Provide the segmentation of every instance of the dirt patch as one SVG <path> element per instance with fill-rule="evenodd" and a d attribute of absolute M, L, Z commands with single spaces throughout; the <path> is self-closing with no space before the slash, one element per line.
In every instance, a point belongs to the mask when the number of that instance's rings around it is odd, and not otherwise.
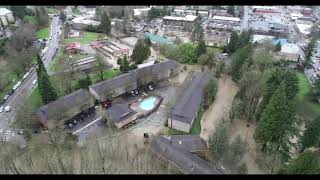
<path fill-rule="evenodd" d="M 262 157 L 258 157 L 262 155 L 261 153 L 257 153 L 261 150 L 257 149 L 256 144 L 253 138 L 253 135 L 255 131 L 256 126 L 252 123 L 247 123 L 247 121 L 245 120 L 235 119 L 231 125 L 230 123 L 230 130 L 231 134 L 230 141 L 232 141 L 235 137 L 239 135 L 246 144 L 247 146 L 247 151 L 243 157 L 242 162 L 246 164 L 248 170 L 248 174 L 263 174 L 267 173 L 258 168 L 258 164 L 256 163 L 256 159 L 262 159 Z"/>
<path fill-rule="evenodd" d="M 201 120 L 201 131 L 200 135 L 204 140 L 208 141 L 210 135 L 214 132 L 215 128 L 223 119 L 227 119 L 232 103 L 234 97 L 238 90 L 238 88 L 234 82 L 233 82 L 229 76 L 223 76 L 223 77 L 219 79 L 218 86 L 218 90 L 215 101 L 214 102 L 204 114 Z"/>

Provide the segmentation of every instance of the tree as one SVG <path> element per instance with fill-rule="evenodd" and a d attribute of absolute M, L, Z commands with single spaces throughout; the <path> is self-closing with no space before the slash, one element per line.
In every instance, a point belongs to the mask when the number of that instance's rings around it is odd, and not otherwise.
<path fill-rule="evenodd" d="M 198 20 L 196 20 L 195 24 L 196 22 L 196 24 L 194 29 L 193 29 L 191 38 L 192 42 L 201 42 L 199 41 L 203 40 L 204 34 L 203 29 L 201 25 L 201 22 Z"/>
<path fill-rule="evenodd" d="M 126 72 L 130 70 L 129 63 L 127 59 L 127 56 L 125 55 L 122 60 L 121 62 L 120 69 L 121 72 Z"/>
<path fill-rule="evenodd" d="M 220 78 L 221 76 L 221 72 L 222 74 L 225 68 L 225 63 L 224 62 L 220 62 L 219 64 L 218 62 L 218 67 L 215 73 L 216 78 Z"/>
<path fill-rule="evenodd" d="M 213 102 L 214 99 L 216 94 L 217 94 L 218 89 L 217 85 L 217 81 L 214 79 L 210 79 L 208 84 L 207 91 L 207 97 L 209 101 L 209 102 Z"/>
<path fill-rule="evenodd" d="M 234 6 L 228 6 L 227 13 L 233 16 L 235 16 L 235 10 Z"/>
<path fill-rule="evenodd" d="M 315 38 L 314 36 L 308 44 L 306 49 L 305 58 L 304 64 L 305 68 L 309 69 L 313 67 L 312 65 L 313 63 L 311 60 L 311 58 L 313 51 L 315 47 L 316 42 L 318 38 L 317 35 Z"/>
<path fill-rule="evenodd" d="M 250 61 L 250 59 L 252 51 L 252 46 L 250 45 L 247 46 L 243 47 L 237 50 L 235 53 L 232 57 L 231 67 L 231 71 L 232 79 L 236 81 L 240 79 L 242 75 L 242 70 L 244 63 Z"/>
<path fill-rule="evenodd" d="M 197 61 L 196 47 L 193 44 L 189 43 L 183 43 L 179 45 L 177 49 L 174 53 L 175 53 L 175 59 L 181 63 L 196 63 Z"/>
<path fill-rule="evenodd" d="M 36 6 L 35 9 L 35 17 L 37 21 L 39 26 L 42 27 L 47 25 L 49 21 L 49 16 L 47 10 L 45 6 Z"/>
<path fill-rule="evenodd" d="M 21 19 L 23 19 L 26 14 L 26 6 L 10 6 L 11 10 L 15 16 Z"/>
<path fill-rule="evenodd" d="M 103 33 L 109 34 L 111 29 L 111 22 L 107 13 L 105 12 L 104 11 L 101 15 L 101 22 L 99 26 L 99 30 Z"/>
<path fill-rule="evenodd" d="M 146 60 L 147 60 L 150 55 L 151 55 L 151 51 L 149 46 L 146 44 L 144 40 L 140 39 L 138 39 L 138 40 L 134 47 L 131 57 L 132 61 L 133 61 L 137 64 L 141 64 L 142 63 Z"/>
<path fill-rule="evenodd" d="M 320 97 L 320 75 L 318 74 L 317 74 L 313 84 L 314 94 L 314 96 L 316 99 Z"/>
<path fill-rule="evenodd" d="M 48 103 L 57 99 L 58 97 L 55 90 L 52 85 L 43 63 L 39 55 L 37 55 L 37 62 L 38 66 L 37 71 L 38 83 L 38 87 L 39 93 L 44 104 L 48 104 Z"/>
<path fill-rule="evenodd" d="M 92 83 L 91 79 L 89 75 L 86 75 L 86 78 L 83 78 L 78 80 L 78 84 L 76 89 L 80 89 L 81 88 L 86 89 L 90 88 L 89 87 Z"/>
<path fill-rule="evenodd" d="M 205 68 L 205 67 L 208 63 L 209 58 L 206 54 L 202 54 L 198 59 L 198 63 L 201 65 L 202 71 L 203 72 Z"/>
<path fill-rule="evenodd" d="M 274 50 L 276 52 L 282 51 L 281 50 L 281 44 L 282 43 L 278 42 L 275 47 Z"/>
<path fill-rule="evenodd" d="M 302 142 L 300 142 L 302 146 L 300 152 L 303 152 L 306 148 L 314 146 L 319 146 L 320 144 L 320 117 L 316 117 L 311 123 L 306 126 L 306 129 L 300 141 Z"/>
<path fill-rule="evenodd" d="M 96 66 L 100 74 L 100 78 L 101 82 L 103 79 L 104 81 L 103 72 L 105 68 L 105 63 L 103 59 L 103 57 L 100 53 L 96 53 L 95 56 L 96 62 Z"/>
<path fill-rule="evenodd" d="M 302 154 L 296 159 L 291 162 L 287 165 L 282 168 L 279 172 L 281 174 L 320 174 L 320 161 L 319 154 L 320 153 L 307 151 Z"/>
<path fill-rule="evenodd" d="M 268 104 L 264 110 L 261 116 L 254 134 L 254 138 L 257 142 L 262 144 L 262 150 L 267 152 L 273 155 L 273 160 L 280 156 L 280 162 L 287 162 L 290 158 L 290 148 L 294 147 L 290 140 L 290 138 L 297 135 L 298 131 L 296 124 L 298 119 L 296 118 L 294 105 L 292 101 L 290 101 L 286 94 L 284 82 L 280 86 L 272 96 Z"/>
<path fill-rule="evenodd" d="M 206 45 L 204 41 L 205 40 L 200 40 L 197 46 L 196 51 L 198 57 L 201 56 L 201 55 L 206 53 Z"/>
<path fill-rule="evenodd" d="M 212 155 L 214 160 L 217 161 L 221 159 L 222 157 L 222 155 L 226 150 L 228 146 L 228 141 L 229 137 L 228 130 L 227 126 L 223 124 L 219 124 L 219 125 L 216 129 L 216 130 L 211 136 L 209 139 L 209 149 Z"/>
<path fill-rule="evenodd" d="M 60 19 L 62 22 L 63 23 L 66 21 L 67 17 L 67 16 L 62 10 L 59 14 Z"/>
<path fill-rule="evenodd" d="M 238 46 L 238 38 L 239 38 L 237 33 L 236 32 L 232 32 L 231 35 L 229 42 L 227 46 L 227 49 L 232 53 L 233 53 L 237 50 Z"/>

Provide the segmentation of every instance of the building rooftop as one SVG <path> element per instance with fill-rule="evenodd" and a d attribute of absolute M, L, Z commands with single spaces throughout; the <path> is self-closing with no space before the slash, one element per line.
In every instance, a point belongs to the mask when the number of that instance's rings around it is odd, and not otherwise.
<path fill-rule="evenodd" d="M 112 122 L 118 123 L 135 114 L 137 112 L 130 108 L 128 104 L 113 104 L 107 111 L 108 114 Z"/>
<path fill-rule="evenodd" d="M 268 9 L 273 10 L 278 10 L 278 7 L 274 6 L 252 6 L 253 9 L 267 9 L 270 10 Z"/>
<path fill-rule="evenodd" d="M 11 11 L 6 8 L 0 8 L 0 16 L 2 16 L 12 12 L 13 11 Z"/>
<path fill-rule="evenodd" d="M 212 20 L 218 20 L 231 21 L 235 21 L 240 22 L 241 21 L 240 18 L 234 17 L 220 16 L 214 16 L 213 15 Z"/>
<path fill-rule="evenodd" d="M 171 16 L 167 16 L 163 17 L 163 19 L 168 20 L 184 21 L 194 21 L 197 17 L 198 16 L 191 15 L 187 15 L 184 17 Z"/>
<path fill-rule="evenodd" d="M 204 93 L 204 89 L 207 85 L 209 80 L 209 75 L 206 73 L 198 72 L 193 76 L 191 81 L 188 87 L 184 91 L 182 97 L 179 99 L 172 112 L 172 117 L 173 119 L 188 123 L 191 123 L 194 117 L 195 118 L 203 98 Z"/>
<path fill-rule="evenodd" d="M 260 43 L 261 42 L 268 40 L 272 40 L 276 37 L 275 36 L 261 35 L 253 35 L 252 41 L 253 43 L 256 42 Z"/>
<path fill-rule="evenodd" d="M 200 158 L 194 154 L 190 152 L 188 146 L 183 146 L 185 145 L 180 146 L 180 143 L 178 143 L 178 148 L 176 143 L 172 143 L 172 141 L 168 137 L 160 136 L 155 138 L 151 141 L 150 146 L 151 151 L 175 166 L 182 172 L 186 174 L 223 174 L 223 172 L 212 165 L 208 162 Z M 187 144 L 188 142 L 184 140 L 184 136 L 177 137 L 171 136 L 170 138 L 177 142 L 181 142 Z M 197 140 L 191 141 L 189 143 L 193 143 L 200 139 L 202 139 L 198 136 Z M 191 135 L 186 137 L 187 139 L 197 135 Z"/>
<path fill-rule="evenodd" d="M 281 48 L 281 51 L 279 52 L 284 53 L 295 54 L 299 54 L 299 49 L 298 45 L 290 43 L 286 43 L 288 44 L 284 44 Z"/>

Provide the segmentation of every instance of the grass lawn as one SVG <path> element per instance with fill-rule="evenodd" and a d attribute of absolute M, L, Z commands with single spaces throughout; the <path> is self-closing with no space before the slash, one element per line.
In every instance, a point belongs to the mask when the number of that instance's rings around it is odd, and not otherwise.
<path fill-rule="evenodd" d="M 68 38 L 64 39 L 64 42 L 67 43 L 76 42 L 80 42 L 82 44 L 88 44 L 92 41 L 97 40 L 99 35 L 104 35 L 105 37 L 105 35 L 101 33 L 89 32 L 84 32 L 84 37 L 76 38 L 78 37 L 72 38 Z"/>
<path fill-rule="evenodd" d="M 49 36 L 49 28 L 47 27 L 48 28 L 44 28 L 37 31 L 36 34 L 37 38 L 40 39 L 48 38 Z"/>
<path fill-rule="evenodd" d="M 224 50 L 219 48 L 213 47 L 207 47 L 207 52 L 212 52 L 210 51 L 214 52 L 214 54 L 220 53 Z"/>
<path fill-rule="evenodd" d="M 104 80 L 106 80 L 114 77 L 120 74 L 120 71 L 119 70 L 109 69 L 111 70 L 107 70 L 103 72 L 103 76 Z M 91 73 L 90 77 L 93 83 L 96 83 L 100 81 L 100 72 L 96 72 L 98 73 L 92 74 Z"/>
<path fill-rule="evenodd" d="M 191 134 L 195 135 L 199 135 L 201 132 L 201 119 L 203 115 L 203 113 L 204 113 L 202 109 L 200 109 L 198 113 L 192 128 L 191 130 Z"/>
<path fill-rule="evenodd" d="M 296 100 L 297 102 L 298 113 L 302 116 L 307 120 L 313 119 L 318 116 L 320 116 L 320 104 L 313 102 L 312 99 L 311 94 L 312 96 L 312 89 L 307 78 L 304 74 L 300 73 L 297 73 L 298 78 L 299 82 L 299 89 Z"/>
<path fill-rule="evenodd" d="M 42 102 L 38 89 L 37 85 L 33 90 L 31 95 L 30 98 L 31 106 L 34 108 L 32 109 L 37 109 L 42 106 L 43 103 Z"/>
<path fill-rule="evenodd" d="M 58 53 L 57 54 L 54 58 L 50 67 L 51 70 L 53 71 L 57 71 L 58 67 L 59 69 L 59 65 L 60 61 L 59 63 L 60 58 L 64 55 L 63 50 L 59 49 Z"/>

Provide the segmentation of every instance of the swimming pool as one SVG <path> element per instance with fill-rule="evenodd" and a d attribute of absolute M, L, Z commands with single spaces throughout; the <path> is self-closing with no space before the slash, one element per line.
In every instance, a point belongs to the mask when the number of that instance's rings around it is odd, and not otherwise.
<path fill-rule="evenodd" d="M 139 105 L 140 108 L 144 110 L 149 110 L 153 109 L 156 105 L 157 98 L 155 97 L 149 97 L 143 100 L 142 101 Z"/>

